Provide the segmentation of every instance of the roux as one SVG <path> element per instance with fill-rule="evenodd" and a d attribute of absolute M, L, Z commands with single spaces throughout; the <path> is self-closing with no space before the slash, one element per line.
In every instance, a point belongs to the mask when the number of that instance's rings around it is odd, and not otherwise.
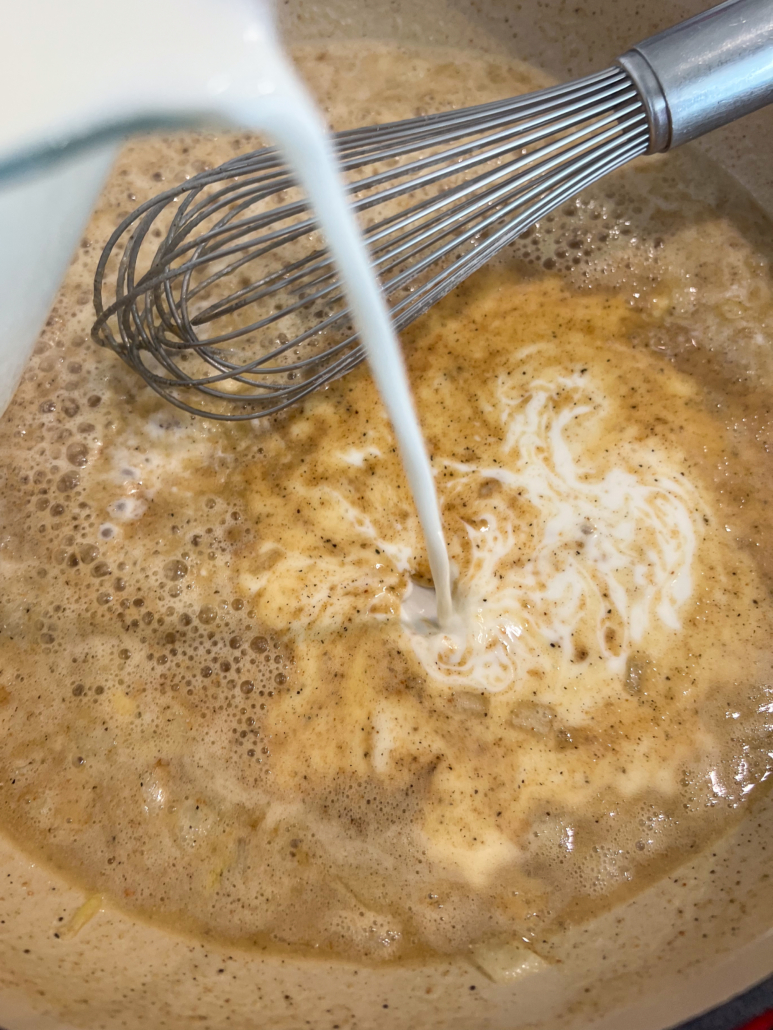
<path fill-rule="evenodd" d="M 435 474 L 460 602 L 477 634 L 417 634 L 400 619 L 409 579 L 429 576 L 420 531 L 386 417 L 364 366 L 273 423 L 227 426 L 189 418 L 167 406 L 89 339 L 91 275 L 97 252 L 120 217 L 160 186 L 257 144 L 249 137 L 199 135 L 140 141 L 125 147 L 15 400 L 0 424 L 3 483 L 0 505 L 0 780 L 0 820 L 21 845 L 122 906 L 193 933 L 263 946 L 321 949 L 374 961 L 476 949 L 491 972 L 498 964 L 485 950 L 524 941 L 539 956 L 549 935 L 640 890 L 728 828 L 771 773 L 769 459 L 770 359 L 760 343 L 772 320 L 769 222 L 728 177 L 685 154 L 640 162 L 549 218 L 403 334 L 409 373 Z M 526 66 L 455 53 L 382 46 L 345 44 L 299 51 L 300 66 L 336 128 L 501 97 L 543 84 Z"/>

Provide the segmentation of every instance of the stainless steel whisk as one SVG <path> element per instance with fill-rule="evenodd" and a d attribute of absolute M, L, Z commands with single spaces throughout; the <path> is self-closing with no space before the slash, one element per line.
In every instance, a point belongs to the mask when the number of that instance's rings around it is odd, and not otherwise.
<path fill-rule="evenodd" d="M 668 150 L 773 101 L 773 0 L 731 0 L 634 47 L 607 70 L 569 84 L 499 102 L 334 134 L 334 145 L 396 328 L 401 330 L 524 231 L 597 180 L 642 154 Z M 354 368 L 364 357 L 338 276 L 303 197 L 276 148 L 264 148 L 199 174 L 141 205 L 116 228 L 99 261 L 94 284 L 94 340 L 111 348 L 170 402 L 189 412 L 230 421 L 273 415 Z"/>

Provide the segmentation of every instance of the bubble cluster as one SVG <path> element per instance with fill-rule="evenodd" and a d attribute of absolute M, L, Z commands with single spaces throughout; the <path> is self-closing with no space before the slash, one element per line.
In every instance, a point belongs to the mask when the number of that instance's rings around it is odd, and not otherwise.
<path fill-rule="evenodd" d="M 590 188 L 574 199 L 543 218 L 510 245 L 498 261 L 503 264 L 514 260 L 523 264 L 529 275 L 548 274 L 560 275 L 565 281 L 582 290 L 599 288 L 624 291 L 632 307 L 639 308 L 646 303 L 645 298 L 671 277 L 671 253 L 663 251 L 664 241 L 669 236 L 670 218 L 661 210 L 659 193 L 647 191 L 647 183 L 638 166 L 621 170 L 615 177 Z M 657 190 L 673 191 L 676 196 L 686 191 L 676 174 L 661 176 Z M 694 197 L 684 196 L 686 206 L 693 207 Z"/>

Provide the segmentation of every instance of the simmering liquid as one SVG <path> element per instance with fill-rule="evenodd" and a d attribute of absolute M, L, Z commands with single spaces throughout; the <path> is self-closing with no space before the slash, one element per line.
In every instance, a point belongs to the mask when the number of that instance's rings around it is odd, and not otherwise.
<path fill-rule="evenodd" d="M 723 833 L 764 789 L 772 764 L 770 458 L 773 303 L 770 224 L 736 185 L 689 153 L 646 159 L 557 212 L 403 334 L 404 353 L 435 476 L 464 625 L 425 635 L 401 617 L 410 581 L 429 582 L 427 553 L 390 424 L 365 366 L 270 423 L 220 425 L 177 413 L 90 339 L 92 268 L 119 218 L 162 187 L 256 145 L 248 136 L 180 136 L 130 143 L 113 173 L 20 389 L 0 425 L 0 821 L 21 846 L 113 902 L 176 928 L 245 945 L 325 951 L 374 962 L 474 950 L 486 968 L 517 941 L 539 955 L 561 928 L 626 899 Z M 448 51 L 343 44 L 298 52 L 300 68 L 336 129 L 499 98 L 543 84 L 523 65 Z"/>

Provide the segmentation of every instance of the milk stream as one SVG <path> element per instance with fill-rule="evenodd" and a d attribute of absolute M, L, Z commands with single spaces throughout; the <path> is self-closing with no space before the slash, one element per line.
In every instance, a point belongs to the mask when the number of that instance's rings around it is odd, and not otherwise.
<path fill-rule="evenodd" d="M 377 385 L 393 427 L 426 542 L 430 567 L 437 601 L 437 623 L 447 626 L 453 613 L 451 571 L 432 470 L 417 417 L 399 344 L 364 244 L 338 174 L 335 157 L 321 120 L 285 57 L 271 25 L 261 25 L 266 41 L 266 65 L 261 70 L 260 97 L 245 103 L 233 98 L 226 102 L 231 114 L 244 124 L 269 132 L 285 155 L 309 197 L 346 287 L 348 300 Z"/>

